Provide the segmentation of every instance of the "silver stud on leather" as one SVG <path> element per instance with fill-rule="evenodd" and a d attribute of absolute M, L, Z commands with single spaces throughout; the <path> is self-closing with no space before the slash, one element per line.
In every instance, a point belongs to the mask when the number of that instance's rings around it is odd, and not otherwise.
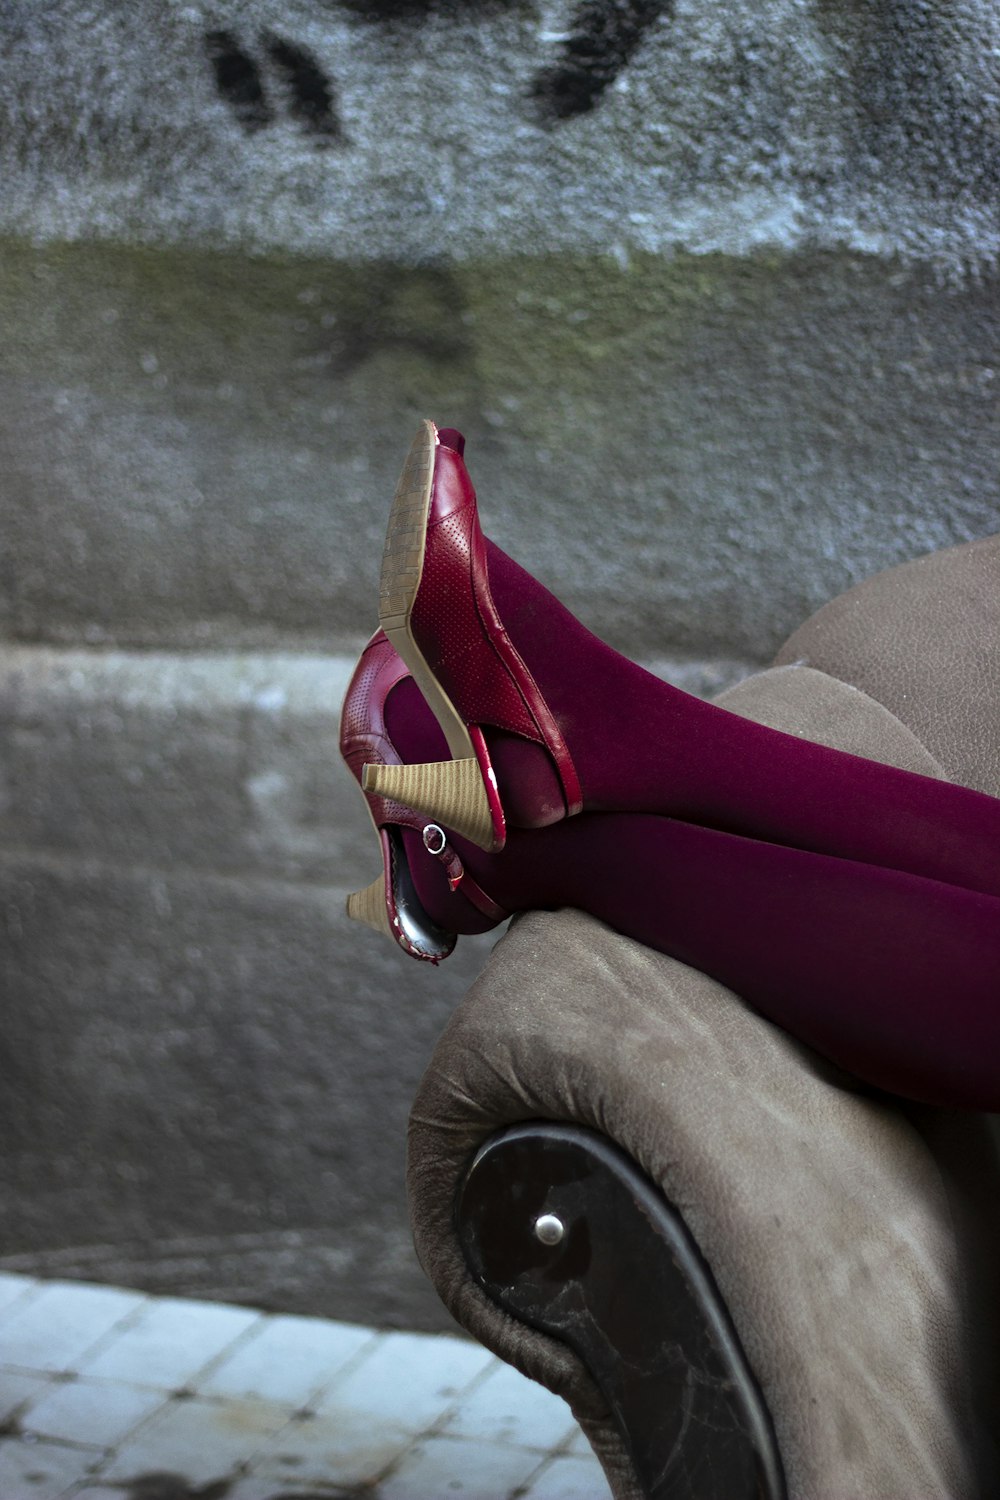
<path fill-rule="evenodd" d="M 552 1214 L 543 1214 L 534 1221 L 534 1232 L 536 1237 L 544 1246 L 555 1246 L 561 1242 L 565 1234 L 565 1227 L 562 1221 L 556 1216 Z"/>
<path fill-rule="evenodd" d="M 424 827 L 422 835 L 425 848 L 433 855 L 441 855 L 444 851 L 447 841 L 443 830 L 436 823 L 430 823 Z"/>

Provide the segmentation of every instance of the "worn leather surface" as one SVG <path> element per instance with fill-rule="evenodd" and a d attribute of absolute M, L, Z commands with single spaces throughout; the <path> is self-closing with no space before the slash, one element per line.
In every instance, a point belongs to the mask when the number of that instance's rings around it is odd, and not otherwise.
<path fill-rule="evenodd" d="M 434 472 L 420 583 L 411 620 L 413 635 L 439 683 L 469 724 L 490 725 L 545 744 L 558 771 L 568 811 L 575 814 L 582 806 L 582 795 L 573 762 L 562 733 L 541 691 L 511 640 L 497 610 L 490 591 L 486 540 L 480 527 L 475 490 L 463 459 L 464 439 L 455 434 L 462 446 L 456 450 L 442 442 L 434 451 Z"/>
<path fill-rule="evenodd" d="M 949 779 L 995 794 L 1000 793 L 1000 535 L 926 556 L 872 578 L 827 604 L 791 636 L 776 658 L 776 664 L 803 663 L 860 688 L 899 717 L 938 760 Z"/>
<path fill-rule="evenodd" d="M 631 1465 L 599 1393 L 571 1351 L 506 1317 L 486 1299 L 465 1271 L 451 1220 L 454 1189 L 475 1149 L 498 1127 L 527 1118 L 570 1120 L 596 1128 L 623 1147 L 682 1210 L 717 1278 L 774 1418 L 793 1500 L 984 1500 L 1000 1491 L 993 1440 L 998 1387 L 997 1178 L 988 1132 L 979 1116 L 907 1109 L 861 1091 L 721 986 L 675 961 L 626 940 L 579 912 L 532 913 L 516 922 L 442 1036 L 413 1107 L 408 1176 L 415 1240 L 421 1261 L 459 1322 L 507 1360 L 568 1398 L 604 1465 L 617 1500 L 640 1500 Z M 969 767 L 982 790 L 998 790 L 997 753 L 963 750 L 955 733 L 938 730 L 930 746 L 896 710 L 914 709 L 919 669 L 897 650 L 884 692 L 900 679 L 893 705 L 816 666 L 783 664 L 730 689 L 725 707 L 783 729 L 934 776 Z M 946 563 L 950 557 L 962 596 L 983 606 L 979 625 L 953 633 L 954 674 L 966 687 L 944 689 L 950 715 L 989 738 L 990 714 L 977 701 L 988 652 L 985 597 L 968 582 L 971 549 L 961 547 L 932 569 L 901 569 L 903 611 L 915 610 L 913 577 L 931 578 L 940 618 L 948 614 Z M 867 606 L 862 588 L 847 614 L 844 679 Z M 891 574 L 874 581 L 873 614 L 890 614 Z M 942 643 L 927 668 L 931 694 L 946 675 Z M 837 661 L 832 621 L 817 633 L 830 668 Z M 972 577 L 982 581 L 982 558 L 974 558 Z M 964 656 L 974 638 L 975 666 Z"/>

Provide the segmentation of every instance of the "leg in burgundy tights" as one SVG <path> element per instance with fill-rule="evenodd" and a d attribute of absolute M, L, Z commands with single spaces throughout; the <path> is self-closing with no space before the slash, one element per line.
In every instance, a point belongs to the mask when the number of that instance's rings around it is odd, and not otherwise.
<path fill-rule="evenodd" d="M 765 1016 L 868 1084 L 926 1102 L 986 1110 L 1000 1110 L 1000 898 L 887 869 L 775 845 L 665 818 L 635 814 L 586 814 L 540 831 L 514 831 L 503 854 L 491 856 L 456 840 L 467 869 L 508 910 L 570 906 L 586 911 L 619 931 L 718 979 Z M 407 847 L 420 898 L 431 916 L 448 931 L 481 930 L 486 925 L 458 892 L 450 893 L 442 870 L 413 835 Z"/>
<path fill-rule="evenodd" d="M 585 809 L 659 813 L 759 839 L 911 872 L 1000 896 L 1000 799 L 850 755 L 760 725 L 695 698 L 667 684 L 612 650 L 585 629 L 547 590 L 492 544 L 487 544 L 490 586 L 504 624 L 560 723 L 582 784 Z M 558 785 L 546 752 L 538 745 L 496 732 L 487 735 L 509 822 L 531 826 L 531 802 L 559 803 Z"/>
<path fill-rule="evenodd" d="M 630 814 L 585 814 L 545 829 L 511 832 L 504 852 L 492 856 L 459 839 L 453 840 L 470 874 L 508 911 L 572 905 L 720 980 L 769 1018 L 862 1080 L 926 1102 L 1000 1110 L 1000 899 L 968 888 L 868 863 L 832 857 L 657 816 Z M 427 854 L 418 835 L 405 832 L 407 854 L 420 899 L 431 917 L 449 932 L 481 932 L 493 925 L 448 885 L 442 865 Z M 405 759 L 432 759 L 442 753 L 440 731 L 411 679 L 394 688 L 386 708 L 390 737 Z"/>

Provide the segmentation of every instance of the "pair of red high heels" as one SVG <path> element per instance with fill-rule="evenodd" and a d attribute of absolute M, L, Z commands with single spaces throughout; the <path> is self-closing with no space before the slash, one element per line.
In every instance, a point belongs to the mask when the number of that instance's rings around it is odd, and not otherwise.
<path fill-rule="evenodd" d="M 515 910 L 533 906 L 576 905 L 631 937 L 716 977 L 770 1018 L 860 1078 L 919 1100 L 1000 1110 L 1000 800 L 779 732 L 687 695 L 617 654 L 584 629 L 557 600 L 482 535 L 459 433 L 426 422 L 413 443 L 393 504 L 382 567 L 379 631 L 365 649 L 344 701 L 341 751 L 365 795 L 383 855 L 383 877 L 348 899 L 348 915 L 390 936 L 414 957 L 437 963 L 454 948 L 456 932 L 486 931 Z"/>
<path fill-rule="evenodd" d="M 445 829 L 494 854 L 507 843 L 507 821 L 483 727 L 544 747 L 556 772 L 562 795 L 560 806 L 543 793 L 526 816 L 537 827 L 581 810 L 582 793 L 564 737 L 539 688 L 501 621 L 490 590 L 485 541 L 479 523 L 475 493 L 463 460 L 464 440 L 459 432 L 424 421 L 412 444 L 392 504 L 382 563 L 378 631 L 364 651 L 346 694 L 341 725 L 341 753 L 363 790 L 382 850 L 383 877 L 348 899 L 348 916 L 392 936 L 410 955 L 436 963 L 454 949 L 455 936 L 441 930 L 421 907 L 412 878 L 401 830 L 419 832 L 425 851 L 443 864 L 452 891 L 458 890 L 490 924 L 509 916 L 467 872 Z M 392 743 L 385 721 L 387 700 L 394 687 L 411 675 L 444 735 L 451 758 L 407 765 Z"/>
<path fill-rule="evenodd" d="M 380 582 L 380 631 L 366 649 L 347 693 L 341 750 L 364 791 L 383 851 L 383 879 L 349 899 L 349 915 L 390 933 L 413 956 L 439 962 L 455 942 L 425 911 L 415 885 L 428 889 L 427 856 L 434 858 L 473 910 L 472 923 L 496 923 L 521 896 L 499 877 L 513 862 L 501 854 L 511 829 L 539 830 L 583 812 L 657 815 L 786 848 L 812 852 L 999 896 L 1000 801 L 972 791 L 892 768 L 767 728 L 687 695 L 651 675 L 592 636 L 555 598 L 483 537 L 459 432 L 424 422 L 409 451 L 390 514 Z M 407 678 L 413 709 L 394 738 L 386 723 L 387 708 Z M 508 900 L 494 900 L 484 888 L 494 879 Z M 449 922 L 466 917 L 466 906 L 451 903 Z"/>

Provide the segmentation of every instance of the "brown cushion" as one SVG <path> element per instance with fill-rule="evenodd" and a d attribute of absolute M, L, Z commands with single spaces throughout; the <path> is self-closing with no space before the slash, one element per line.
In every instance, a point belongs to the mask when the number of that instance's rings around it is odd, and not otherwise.
<path fill-rule="evenodd" d="M 907 725 L 938 761 L 949 779 L 1000 796 L 1000 535 L 924 557 L 876 576 L 829 603 L 794 633 L 775 659 L 779 665 L 801 662 L 864 690 Z"/>

